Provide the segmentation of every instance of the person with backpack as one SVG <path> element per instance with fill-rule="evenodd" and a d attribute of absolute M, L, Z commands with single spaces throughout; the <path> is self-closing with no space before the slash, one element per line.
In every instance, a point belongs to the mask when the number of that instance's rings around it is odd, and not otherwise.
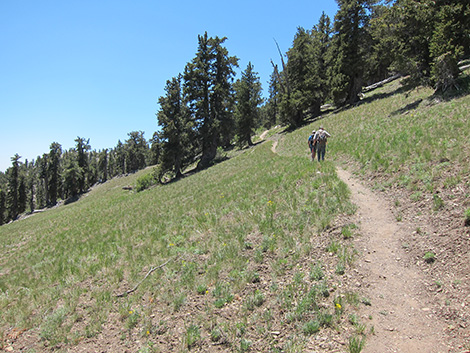
<path fill-rule="evenodd" d="M 322 160 L 323 162 L 325 155 L 326 151 L 327 139 L 332 136 L 321 126 L 317 132 L 315 134 L 314 138 L 314 142 L 316 145 L 316 149 L 318 160 L 318 161 Z"/>
<path fill-rule="evenodd" d="M 313 162 L 315 160 L 316 148 L 316 144 L 314 140 L 314 137 L 316 132 L 317 131 L 313 130 L 311 135 L 309 136 L 308 140 L 308 144 L 311 154 L 311 158 Z"/>

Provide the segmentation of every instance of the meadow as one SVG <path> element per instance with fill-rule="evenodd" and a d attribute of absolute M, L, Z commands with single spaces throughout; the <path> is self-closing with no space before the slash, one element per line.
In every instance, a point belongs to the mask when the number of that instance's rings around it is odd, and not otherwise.
<path fill-rule="evenodd" d="M 24 352 L 65 351 L 102 344 L 142 352 L 181 351 L 246 351 L 298 352 L 305 350 L 319 337 L 336 336 L 339 342 L 322 343 L 325 350 L 344 346 L 351 352 L 360 352 L 364 337 L 374 330 L 354 314 L 356 307 L 371 304 L 348 285 L 348 275 L 358 254 L 353 242 L 357 226 L 346 222 L 356 209 L 349 199 L 349 190 L 336 176 L 336 164 L 347 166 L 363 177 L 377 176 L 374 188 L 382 190 L 398 187 L 409 191 L 410 200 L 417 201 L 431 197 L 435 207 L 437 194 L 443 204 L 448 200 L 438 191 L 460 187 L 468 197 L 469 190 L 470 120 L 468 116 L 470 98 L 466 95 L 446 99 L 433 96 L 430 88 L 404 89 L 398 80 L 366 94 L 359 105 L 340 111 L 325 112 L 322 118 L 295 131 L 273 130 L 268 140 L 249 149 L 232 152 L 227 160 L 177 181 L 138 192 L 123 190 L 124 185 L 136 186 L 138 179 L 153 172 L 151 168 L 129 176 L 117 178 L 95 187 L 76 202 L 51 209 L 0 228 L 0 349 L 23 342 Z M 312 162 L 308 155 L 307 136 L 321 124 L 332 134 L 325 163 Z M 462 204 L 462 218 L 470 206 Z M 273 139 L 279 142 L 272 152 Z"/>

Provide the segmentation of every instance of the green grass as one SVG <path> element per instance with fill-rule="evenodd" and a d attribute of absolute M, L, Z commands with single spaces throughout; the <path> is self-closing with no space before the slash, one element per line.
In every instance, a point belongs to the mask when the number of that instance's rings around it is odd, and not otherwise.
<path fill-rule="evenodd" d="M 432 195 L 441 188 L 452 188 L 461 184 L 470 170 L 468 159 L 470 151 L 470 119 L 468 119 L 468 111 L 470 107 L 470 96 L 464 95 L 446 100 L 434 96 L 431 89 L 421 88 L 410 91 L 403 91 L 398 80 L 390 84 L 368 93 L 360 105 L 337 114 L 329 114 L 322 123 L 333 136 L 329 144 L 330 152 L 336 158 L 355 160 L 363 173 L 381 173 L 391 176 L 383 187 L 399 186 L 406 188 L 413 192 L 413 198 L 421 199 L 423 194 Z M 437 199 L 435 208 L 439 209 L 444 205 Z M 420 102 L 415 109 L 412 103 Z"/>
<path fill-rule="evenodd" d="M 122 186 L 140 184 L 153 171 L 147 170 L 125 178 L 117 178 L 97 187 L 77 202 L 38 214 L 25 220 L 0 227 L 0 246 L 2 275 L 0 279 L 0 331 L 13 327 L 28 329 L 39 327 L 43 341 L 68 343 L 75 337 L 93 337 L 101 332 L 110 313 L 118 311 L 123 330 L 145 329 L 152 314 L 152 306 L 163 303 L 167 315 L 173 315 L 184 309 L 194 295 L 209 294 L 201 296 L 207 303 L 204 315 L 211 316 L 213 312 L 233 303 L 234 295 L 242 292 L 248 284 L 260 282 L 255 270 L 262 263 L 277 269 L 275 263 L 282 263 L 280 271 L 290 271 L 305 253 L 311 237 L 316 235 L 340 213 L 352 211 L 348 192 L 336 175 L 332 162 L 322 164 L 322 174 L 315 173 L 309 160 L 301 153 L 293 153 L 298 146 L 291 146 L 287 138 L 278 148 L 281 154 L 272 154 L 270 142 L 260 145 L 211 168 L 176 182 L 138 193 L 122 190 Z M 264 305 L 267 298 L 262 290 L 244 297 L 248 313 Z M 158 269 L 139 285 L 135 293 L 119 299 L 115 297 L 138 284 L 152 267 L 168 262 L 165 266 Z M 189 347 L 198 339 L 189 325 L 186 340 Z M 208 319 L 202 317 L 196 326 Z"/>
<path fill-rule="evenodd" d="M 377 188 L 403 187 L 410 190 L 411 201 L 432 200 L 432 212 L 441 212 L 449 202 L 439 191 L 446 188 L 468 187 L 470 140 L 469 95 L 437 102 L 429 89 L 422 89 L 404 92 L 397 81 L 366 94 L 365 100 L 356 107 L 326 115 L 321 123 L 331 134 L 325 163 L 311 162 L 305 140 L 311 130 L 319 126 L 317 121 L 289 134 L 278 128 L 276 153 L 271 152 L 272 140 L 230 155 L 230 159 L 173 183 L 139 192 L 126 191 L 121 188 L 130 184 L 144 190 L 151 182 L 151 169 L 123 178 L 117 178 L 96 187 L 77 202 L 40 213 L 24 220 L 0 227 L 0 337 L 5 337 L 11 329 L 34 329 L 45 345 L 74 344 L 88 337 L 97 337 L 107 325 L 115 325 L 127 341 L 130 332 L 140 332 L 142 350 L 159 349 L 146 343 L 156 336 L 173 337 L 176 323 L 186 330 L 179 343 L 184 351 L 207 340 L 226 340 L 238 351 L 257 350 L 255 345 L 275 323 L 292 333 L 282 345 L 270 336 L 269 341 L 273 351 L 298 352 L 307 346 L 306 339 L 318 329 L 337 329 L 339 320 L 348 320 L 341 314 L 345 308 L 336 301 L 341 293 L 330 294 L 352 265 L 356 254 L 350 243 L 354 236 L 355 225 L 342 226 L 341 235 L 316 244 L 323 231 L 333 226 L 338 215 L 355 213 L 346 185 L 337 178 L 334 161 L 354 161 L 360 173 L 388 175 L 386 179 L 378 179 Z M 361 351 L 364 341 L 355 336 L 350 341 L 350 351 Z M 240 314 L 228 321 L 218 314 L 228 308 Z M 198 313 L 188 322 L 181 318 L 190 308 Z M 137 289 L 131 295 L 116 297 L 137 285 Z M 318 257 L 324 256 L 335 262 L 328 266 Z M 149 277 L 143 280 L 149 269 L 160 266 Z M 468 206 L 460 212 L 467 221 Z"/>

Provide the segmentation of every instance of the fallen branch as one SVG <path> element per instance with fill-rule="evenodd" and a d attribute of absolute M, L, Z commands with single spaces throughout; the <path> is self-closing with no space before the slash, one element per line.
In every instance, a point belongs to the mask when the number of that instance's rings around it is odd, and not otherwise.
<path fill-rule="evenodd" d="M 123 293 L 116 295 L 116 297 L 123 297 L 134 292 L 145 280 L 148 276 L 156 270 L 165 266 L 173 259 L 169 259 L 164 263 L 158 266 L 154 267 L 151 268 L 147 273 L 143 279 L 133 288 Z"/>

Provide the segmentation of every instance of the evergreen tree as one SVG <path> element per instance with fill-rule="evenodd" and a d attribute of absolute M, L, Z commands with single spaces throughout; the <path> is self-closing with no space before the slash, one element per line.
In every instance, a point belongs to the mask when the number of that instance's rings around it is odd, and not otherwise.
<path fill-rule="evenodd" d="M 210 103 L 212 118 L 219 127 L 219 135 L 217 145 L 225 148 L 229 147 L 234 136 L 235 124 L 233 113 L 234 109 L 233 77 L 235 76 L 234 67 L 238 67 L 238 58 L 233 56 L 229 56 L 228 51 L 223 45 L 227 37 L 222 38 L 216 37 L 210 40 L 214 53 L 213 74 L 213 78 L 211 99 Z"/>
<path fill-rule="evenodd" d="M 277 76 L 274 71 L 270 76 L 270 81 L 268 82 L 269 86 L 269 96 L 266 103 L 262 108 L 263 124 L 264 127 L 269 128 L 273 126 L 278 123 L 280 114 L 279 107 L 279 84 Z"/>
<path fill-rule="evenodd" d="M 60 172 L 60 163 L 62 151 L 61 145 L 57 142 L 53 142 L 50 146 L 50 150 L 48 160 L 47 172 L 48 176 L 48 181 L 49 201 L 51 205 L 55 205 L 59 196 Z"/>
<path fill-rule="evenodd" d="M 106 182 L 108 179 L 108 149 L 105 149 L 99 153 L 99 160 L 98 164 L 99 174 L 99 180 L 102 182 Z"/>
<path fill-rule="evenodd" d="M 226 38 L 208 38 L 207 31 L 204 36 L 198 36 L 198 49 L 195 58 L 186 65 L 184 75 L 184 94 L 187 99 L 191 113 L 195 122 L 202 151 L 202 155 L 198 165 L 198 169 L 208 167 L 215 156 L 221 140 L 227 140 L 223 135 L 224 130 L 221 125 L 230 124 L 230 82 L 234 74 L 233 67 L 237 65 L 238 58 L 228 56 L 228 52 L 222 45 Z"/>
<path fill-rule="evenodd" d="M 337 0 L 339 9 L 335 17 L 334 28 L 335 33 L 332 40 L 331 50 L 330 54 L 331 62 L 328 73 L 332 97 L 335 103 L 339 105 L 344 104 L 352 104 L 358 101 L 364 80 L 366 67 L 365 66 L 368 48 L 370 47 L 370 38 L 367 31 L 370 9 L 371 0 Z"/>
<path fill-rule="evenodd" d="M 371 17 L 369 31 L 371 38 L 371 46 L 367 64 L 368 70 L 365 75 L 366 83 L 371 84 L 382 80 L 388 77 L 392 73 L 398 71 L 394 64 L 396 61 L 400 50 L 400 46 L 397 37 L 397 32 L 400 25 L 396 16 L 390 7 L 381 4 L 373 7 Z"/>
<path fill-rule="evenodd" d="M 26 212 L 27 196 L 26 182 L 24 174 L 20 172 L 19 178 L 18 191 L 18 213 L 20 214 Z"/>
<path fill-rule="evenodd" d="M 240 80 L 238 80 L 235 86 L 236 94 L 236 107 L 237 127 L 236 129 L 240 145 L 247 144 L 250 146 L 253 144 L 251 138 L 255 127 L 259 122 L 260 115 L 259 108 L 263 101 L 261 94 L 261 84 L 259 80 L 258 73 L 254 71 L 253 65 L 249 62 L 245 71 L 242 72 L 242 76 Z"/>
<path fill-rule="evenodd" d="M 149 153 L 149 165 L 155 165 L 159 163 L 162 149 L 162 143 L 159 132 L 155 132 L 153 135 L 151 140 L 149 141 L 151 145 Z"/>
<path fill-rule="evenodd" d="M 121 175 L 125 173 L 126 173 L 126 153 L 124 144 L 119 140 L 118 141 L 118 142 L 114 152 L 116 168 L 116 173 L 113 175 Z"/>
<path fill-rule="evenodd" d="M 32 162 L 28 164 L 27 165 L 27 184 L 29 208 L 31 213 L 35 210 L 35 201 L 34 203 L 35 196 L 36 174 L 36 165 Z"/>
<path fill-rule="evenodd" d="M 39 209 L 44 208 L 48 203 L 48 190 L 47 163 L 48 155 L 43 154 L 42 158 L 38 156 L 36 163 L 36 175 L 37 179 L 36 188 L 36 204 Z"/>
<path fill-rule="evenodd" d="M 3 225 L 6 221 L 6 195 L 4 191 L 0 188 L 0 225 Z"/>
<path fill-rule="evenodd" d="M 126 142 L 126 173 L 133 173 L 141 169 L 145 168 L 146 164 L 146 157 L 148 150 L 148 145 L 146 140 L 142 131 L 135 131 L 128 133 L 129 138 Z"/>
<path fill-rule="evenodd" d="M 391 17 L 397 24 L 396 36 L 397 46 L 397 59 L 394 65 L 400 72 L 409 76 L 408 83 L 415 84 L 430 84 L 429 80 L 431 69 L 431 58 L 429 48 L 429 42 L 434 28 L 433 13 L 434 12 L 429 0 L 422 1 L 410 0 L 397 0 L 393 5 L 392 9 L 393 13 Z"/>
<path fill-rule="evenodd" d="M 323 12 L 317 25 L 313 27 L 311 35 L 312 36 L 313 56 L 312 71 L 309 84 L 312 91 L 312 102 L 310 108 L 313 116 L 318 116 L 321 112 L 321 105 L 324 104 L 329 97 L 330 88 L 328 85 L 328 80 L 327 71 L 330 59 L 328 56 L 331 44 L 331 40 L 332 30 L 330 18 Z"/>
<path fill-rule="evenodd" d="M 80 188 L 83 177 L 83 171 L 79 166 L 76 158 L 69 158 L 66 162 L 66 166 L 64 170 L 63 176 L 64 192 L 64 199 L 77 196 L 81 192 Z"/>
<path fill-rule="evenodd" d="M 189 111 L 186 106 L 182 97 L 181 80 L 181 75 L 167 82 L 165 89 L 166 95 L 159 98 L 159 102 L 160 108 L 157 114 L 158 121 L 161 131 L 157 136 L 161 143 L 160 165 L 157 171 L 157 178 L 161 183 L 163 175 L 169 171 L 173 172 L 176 178 L 182 177 L 182 169 L 188 165 L 194 155 L 192 146 L 193 122 L 191 121 Z"/>
<path fill-rule="evenodd" d="M 437 90 L 444 91 L 448 88 L 456 85 L 456 80 L 460 73 L 458 62 L 461 57 L 470 54 L 470 2 L 462 0 L 458 1 L 438 0 L 431 3 L 435 7 L 433 35 L 429 44 L 430 55 L 432 59 L 431 68 L 431 79 Z"/>
<path fill-rule="evenodd" d="M 8 211 L 8 215 L 9 219 L 14 220 L 18 217 L 20 211 L 19 198 L 19 182 L 20 164 L 19 159 L 22 157 L 15 153 L 15 156 L 11 158 L 12 166 L 7 170 L 8 180 L 7 205 Z"/>
<path fill-rule="evenodd" d="M 88 187 L 87 178 L 89 170 L 88 157 L 88 151 L 92 148 L 89 144 L 89 139 L 87 140 L 78 136 L 75 140 L 76 144 L 77 157 L 77 161 L 79 176 L 78 174 L 79 180 L 78 178 L 79 192 L 81 193 L 85 192 Z"/>
<path fill-rule="evenodd" d="M 287 53 L 288 60 L 287 63 L 287 73 L 290 86 L 290 94 L 281 96 L 281 107 L 285 112 L 284 116 L 288 116 L 288 121 L 292 127 L 300 127 L 304 120 L 305 115 L 314 102 L 315 104 L 313 86 L 314 81 L 313 78 L 313 47 L 310 34 L 304 29 L 299 27 L 295 36 L 292 48 Z"/>

